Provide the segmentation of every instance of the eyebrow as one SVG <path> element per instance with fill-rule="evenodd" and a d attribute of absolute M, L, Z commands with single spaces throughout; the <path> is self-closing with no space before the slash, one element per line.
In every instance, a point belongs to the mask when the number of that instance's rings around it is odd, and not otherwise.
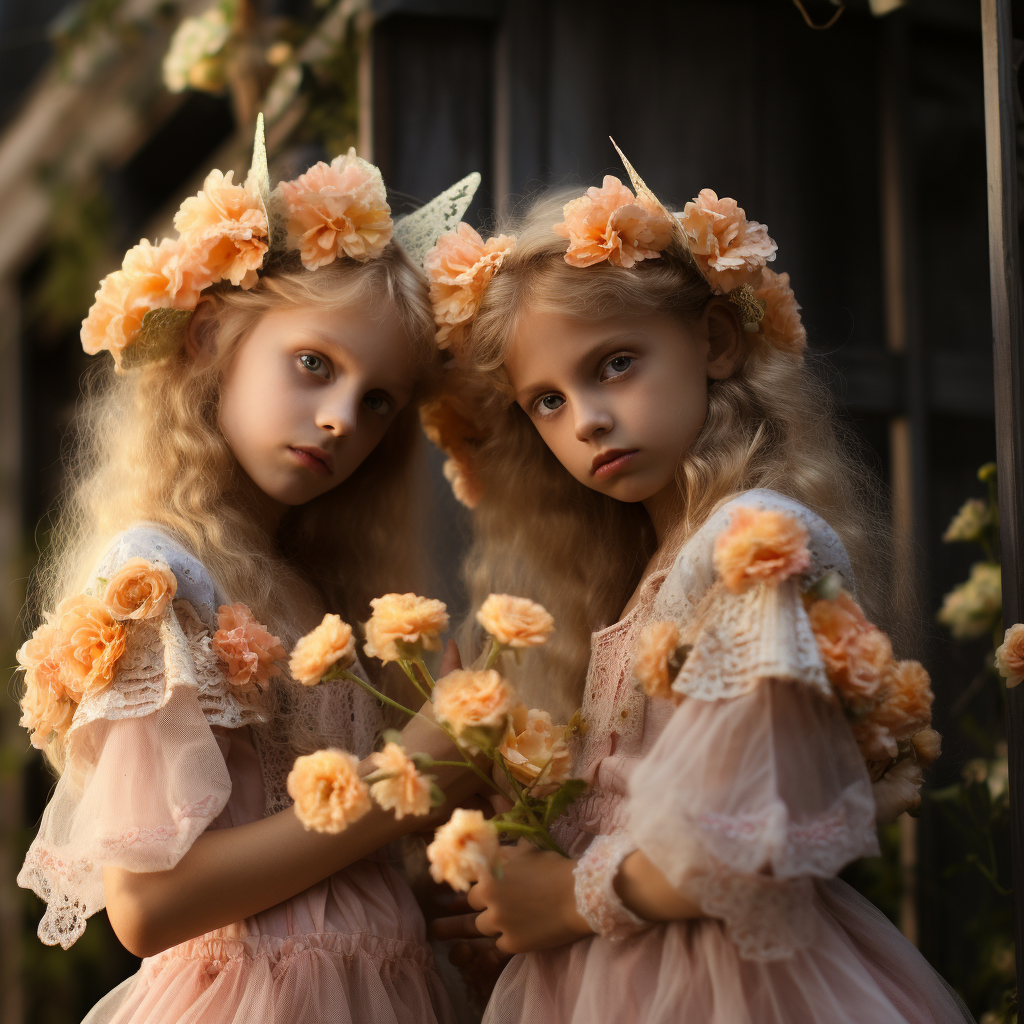
<path fill-rule="evenodd" d="M 627 330 L 608 335 L 590 347 L 575 363 L 574 371 L 590 365 L 609 350 L 620 346 L 626 341 L 636 341 L 637 333 L 632 330 Z M 542 395 L 552 390 L 558 390 L 551 385 L 541 382 L 516 393 L 516 400 L 522 407 L 526 408 Z"/>

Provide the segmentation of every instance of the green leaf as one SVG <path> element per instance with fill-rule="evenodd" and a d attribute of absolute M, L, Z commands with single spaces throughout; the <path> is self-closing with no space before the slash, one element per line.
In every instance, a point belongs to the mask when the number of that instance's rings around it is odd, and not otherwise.
<path fill-rule="evenodd" d="M 544 825 L 547 826 L 561 815 L 571 803 L 584 793 L 587 788 L 587 783 L 580 779 L 569 779 L 554 793 L 547 798 L 543 821 Z"/>

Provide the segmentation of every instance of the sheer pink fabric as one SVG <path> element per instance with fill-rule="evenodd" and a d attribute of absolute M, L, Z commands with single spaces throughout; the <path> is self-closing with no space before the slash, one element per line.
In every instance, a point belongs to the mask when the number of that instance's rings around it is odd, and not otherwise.
<path fill-rule="evenodd" d="M 204 829 L 236 826 L 260 819 L 283 804 L 283 777 L 295 754 L 289 747 L 292 729 L 322 745 L 339 745 L 366 755 L 380 713 L 368 697 L 355 706 L 346 686 L 305 688 L 286 680 L 268 698 L 240 697 L 229 685 L 209 642 L 218 596 L 204 568 L 171 539 L 146 526 L 119 537 L 98 575 L 108 576 L 121 562 L 137 555 L 166 562 L 178 578 L 180 598 L 160 623 L 141 623 L 130 631 L 128 646 L 111 687 L 80 705 L 69 735 L 69 766 L 59 781 L 18 880 L 48 902 L 39 933 L 43 941 L 69 946 L 84 932 L 87 917 L 104 906 L 102 870 L 106 864 L 141 872 L 172 869 Z M 87 1017 L 88 1024 L 169 1024 L 173 1022 L 293 1024 L 297 1022 L 452 1022 L 450 1003 L 434 971 L 422 916 L 406 884 L 388 864 L 362 860 L 278 906 L 144 960 L 139 972 L 104 998 Z M 263 721 L 285 702 L 292 712 L 280 729 Z"/>
<path fill-rule="evenodd" d="M 693 644 L 702 672 L 687 663 L 684 697 L 679 707 L 638 694 L 630 681 L 634 646 L 646 622 L 667 617 L 687 627 L 713 580 L 709 561 L 715 535 L 729 521 L 727 504 L 684 546 L 670 572 L 650 576 L 632 613 L 594 637 L 583 711 L 591 727 L 574 750 L 575 770 L 591 782 L 591 790 L 557 825 L 558 840 L 577 858 L 597 835 L 619 834 L 645 853 L 681 891 L 700 904 L 706 917 L 653 925 L 629 937 L 594 936 L 565 947 L 514 957 L 500 979 L 484 1016 L 485 1024 L 621 1024 L 624 1020 L 641 1024 L 947 1024 L 971 1017 L 923 958 L 876 909 L 833 875 L 852 859 L 877 852 L 871 784 L 843 714 L 820 687 L 821 663 L 806 641 L 806 617 L 796 592 L 773 596 L 770 610 L 749 597 L 703 621 Z M 845 554 L 835 534 L 809 510 L 771 491 L 754 491 L 733 499 L 737 505 L 778 508 L 798 515 L 811 532 L 812 578 L 834 568 L 850 579 Z M 727 635 L 745 638 L 746 656 L 731 646 L 718 665 L 713 653 Z M 771 622 L 786 635 L 758 638 L 753 624 Z M 751 678 L 751 666 L 768 663 L 780 674 Z"/>

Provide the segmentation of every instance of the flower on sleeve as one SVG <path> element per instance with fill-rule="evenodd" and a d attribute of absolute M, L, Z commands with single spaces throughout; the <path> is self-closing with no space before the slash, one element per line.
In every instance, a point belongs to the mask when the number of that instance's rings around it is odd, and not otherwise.
<path fill-rule="evenodd" d="M 718 535 L 714 548 L 714 566 L 728 589 L 735 593 L 741 593 L 758 583 L 779 583 L 806 570 L 810 564 L 807 531 L 794 517 L 778 511 L 737 507 L 730 512 L 730 525 Z"/>
<path fill-rule="evenodd" d="M 531 794 L 540 798 L 553 793 L 570 777 L 571 757 L 565 739 L 566 727 L 553 725 L 550 713 L 536 709 L 527 709 L 525 704 L 519 703 L 512 709 L 504 738 L 497 749 L 504 759 L 508 769 L 515 778 L 531 787 Z"/>
<path fill-rule="evenodd" d="M 455 230 L 442 235 L 425 256 L 424 262 L 437 329 L 436 340 L 439 348 L 458 350 L 462 344 L 467 327 L 477 311 L 485 288 L 515 244 L 514 236 L 492 236 L 485 241 L 470 225 L 460 221 Z"/>
<path fill-rule="evenodd" d="M 295 180 L 281 182 L 278 187 L 287 208 L 289 245 L 299 250 L 303 264 L 309 271 L 327 265 L 339 257 L 346 256 L 364 262 L 380 256 L 392 238 L 393 224 L 383 181 L 378 169 L 357 156 L 354 147 L 346 155 L 336 157 L 330 165 L 320 161 Z"/>
<path fill-rule="evenodd" d="M 678 627 L 670 621 L 658 621 L 647 626 L 642 632 L 638 642 L 633 668 L 633 676 L 648 696 L 670 699 L 674 696 L 671 687 L 673 667 L 677 673 L 681 665 L 678 659 L 680 635 Z"/>
<path fill-rule="evenodd" d="M 512 648 L 534 647 L 544 644 L 554 629 L 554 619 L 541 605 L 529 599 L 500 594 L 491 594 L 482 604 L 476 615 L 477 622 L 499 643 Z"/>
<path fill-rule="evenodd" d="M 493 746 L 504 734 L 509 715 L 516 701 L 515 692 L 510 684 L 494 669 L 479 670 L 455 670 L 437 682 L 432 695 L 433 711 L 438 720 L 447 724 L 456 735 L 476 745 Z"/>
<path fill-rule="evenodd" d="M 777 244 L 768 236 L 766 226 L 746 219 L 745 213 L 732 198 L 719 198 L 712 189 L 703 189 L 693 201 L 687 203 L 677 218 L 687 237 L 690 250 L 712 286 L 718 291 L 725 293 L 742 284 L 756 284 L 760 270 L 776 256 Z"/>
<path fill-rule="evenodd" d="M 287 654 L 278 637 L 272 635 L 265 626 L 258 622 L 249 608 L 243 603 L 221 606 L 218 610 L 218 628 L 213 637 L 213 645 L 226 667 L 231 685 L 242 688 L 252 685 L 262 687 L 270 678 L 282 674 L 275 662 L 285 659 Z"/>
<path fill-rule="evenodd" d="M 1006 680 L 1007 687 L 1013 687 L 1019 684 L 1024 678 L 1024 624 L 1018 623 L 1013 625 L 1006 630 L 1003 643 L 998 647 L 995 653 L 997 667 L 999 672 Z"/>
<path fill-rule="evenodd" d="M 356 652 L 352 628 L 336 614 L 327 614 L 319 626 L 296 643 L 289 660 L 289 670 L 292 678 L 306 686 L 312 686 L 319 682 L 332 666 L 337 665 L 344 670 L 355 662 Z"/>
<path fill-rule="evenodd" d="M 294 802 L 296 815 L 306 829 L 337 835 L 372 809 L 369 790 L 358 774 L 358 761 L 352 754 L 336 749 L 327 749 L 297 758 L 287 780 L 287 792 Z"/>
<path fill-rule="evenodd" d="M 438 650 L 440 646 L 440 634 L 447 629 L 449 620 L 445 604 L 437 600 L 424 598 L 410 593 L 406 594 L 388 594 L 370 601 L 373 613 L 365 627 L 366 639 L 364 650 L 367 655 L 386 662 L 397 661 L 401 655 L 396 644 L 419 645 L 428 650 Z"/>
<path fill-rule="evenodd" d="M 215 169 L 209 173 L 200 192 L 184 201 L 174 219 L 182 244 L 195 265 L 197 273 L 205 277 L 201 287 L 227 279 L 234 285 L 250 290 L 258 281 L 257 270 L 261 267 L 268 248 L 269 229 L 261 197 L 255 189 L 233 183 L 233 170 L 224 174 Z"/>
<path fill-rule="evenodd" d="M 471 885 L 493 871 L 500 861 L 501 853 L 497 831 L 484 818 L 480 811 L 457 808 L 448 822 L 437 829 L 434 840 L 426 849 L 431 874 L 435 881 L 448 883 L 456 891 L 468 891 Z"/>
<path fill-rule="evenodd" d="M 926 768 L 935 762 L 941 754 L 941 735 L 930 727 L 921 730 L 912 737 L 912 744 L 919 763 Z"/>
<path fill-rule="evenodd" d="M 628 268 L 645 259 L 658 258 L 671 241 L 673 228 L 671 221 L 660 209 L 653 208 L 638 197 L 615 176 L 605 175 L 601 188 L 589 187 L 585 195 L 569 202 L 563 208 L 563 221 L 552 226 L 556 234 L 571 241 L 565 255 L 565 261 L 575 267 L 585 267 L 607 260 L 614 265 Z"/>
<path fill-rule="evenodd" d="M 885 694 L 882 700 L 870 713 L 870 717 L 888 730 L 897 742 L 908 740 L 930 726 L 933 697 L 929 674 L 918 661 L 908 660 L 897 662 L 885 678 Z"/>
<path fill-rule="evenodd" d="M 400 820 L 406 815 L 422 816 L 430 811 L 432 803 L 432 789 L 430 779 L 419 772 L 414 762 L 396 742 L 387 742 L 382 751 L 369 755 L 375 769 L 370 781 L 370 794 L 379 806 L 386 810 L 394 810 L 396 819 Z M 372 781 L 378 774 L 382 778 Z"/>
<path fill-rule="evenodd" d="M 131 620 L 161 617 L 174 597 L 177 585 L 175 576 L 168 566 L 161 562 L 151 562 L 139 556 L 128 561 L 113 574 L 108 582 L 103 600 L 115 619 Z"/>
<path fill-rule="evenodd" d="M 58 607 L 55 619 L 58 632 L 61 636 L 61 666 L 65 688 L 78 701 L 82 696 L 105 688 L 112 680 L 116 664 L 124 652 L 126 641 L 125 626 L 114 619 L 102 601 L 96 598 L 82 594 L 67 599 Z"/>
<path fill-rule="evenodd" d="M 63 736 L 69 727 L 81 693 L 76 689 L 73 696 L 65 686 L 66 675 L 62 670 L 63 643 L 60 633 L 48 620 L 38 627 L 17 653 L 17 661 L 26 673 L 26 691 L 21 700 L 22 717 L 19 724 L 29 731 L 32 745 L 44 750 L 51 735 Z"/>

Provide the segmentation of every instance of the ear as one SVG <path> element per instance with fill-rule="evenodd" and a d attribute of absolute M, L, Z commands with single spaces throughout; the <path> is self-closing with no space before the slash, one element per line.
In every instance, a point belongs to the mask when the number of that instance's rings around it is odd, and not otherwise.
<path fill-rule="evenodd" d="M 733 307 L 724 298 L 712 298 L 705 310 L 705 314 L 709 345 L 707 368 L 707 377 L 716 380 L 726 379 L 734 373 L 745 351 L 745 345 L 742 328 Z"/>

